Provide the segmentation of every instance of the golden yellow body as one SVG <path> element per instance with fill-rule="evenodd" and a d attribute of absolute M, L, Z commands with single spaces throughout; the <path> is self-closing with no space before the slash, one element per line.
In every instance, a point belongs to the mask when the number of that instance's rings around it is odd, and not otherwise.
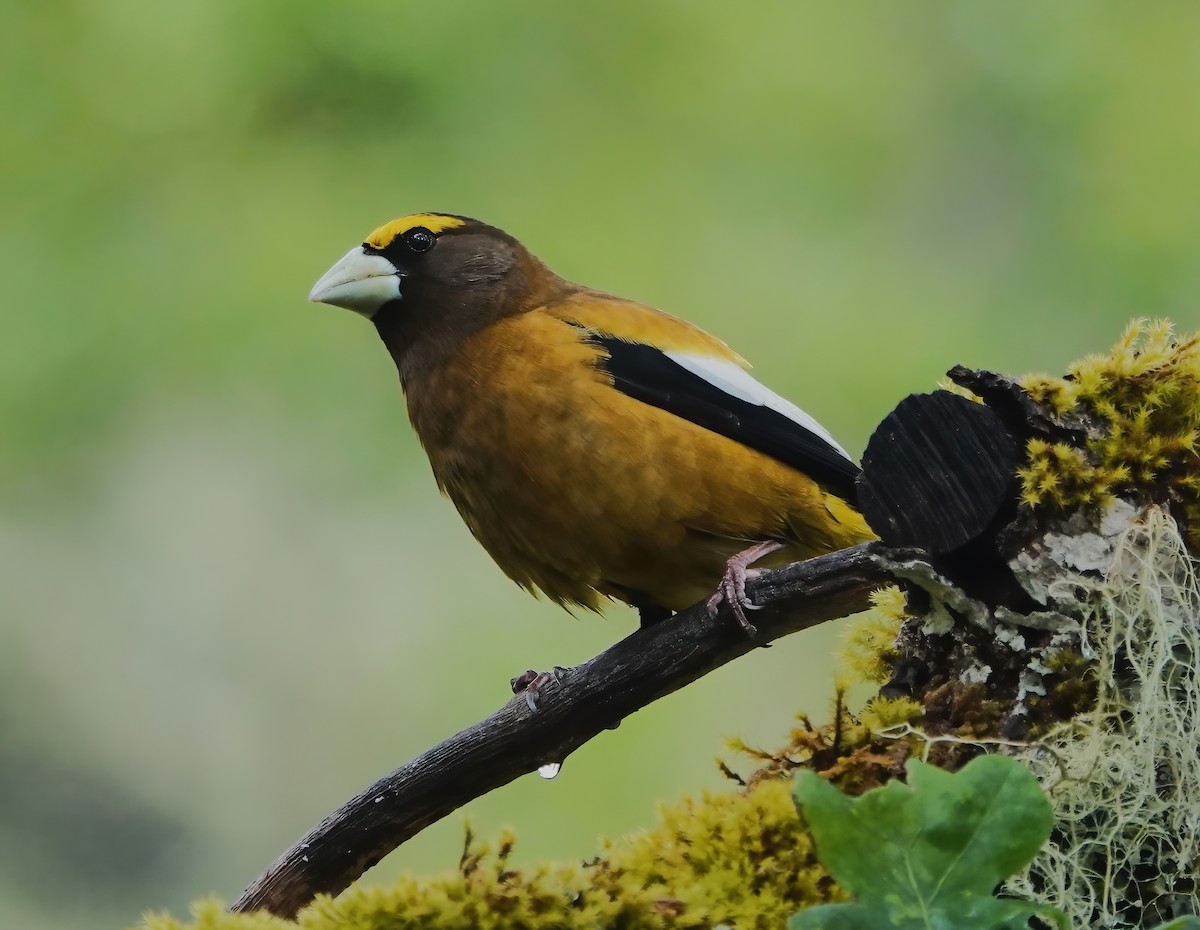
<path fill-rule="evenodd" d="M 701 331 L 652 309 L 586 292 L 499 322 L 476 334 L 454 358 L 409 395 L 409 410 L 440 486 L 454 502 L 473 533 L 509 577 L 527 588 L 537 588 L 558 603 L 598 607 L 597 593 L 621 598 L 624 590 L 642 591 L 663 606 L 677 611 L 712 593 L 729 558 L 758 540 L 778 538 L 792 544 L 773 558 L 779 564 L 851 545 L 872 536 L 857 512 L 802 474 L 762 454 L 615 390 L 595 364 L 598 353 L 567 320 L 590 322 L 616 335 L 689 349 L 689 341 L 715 350 L 723 348 Z"/>

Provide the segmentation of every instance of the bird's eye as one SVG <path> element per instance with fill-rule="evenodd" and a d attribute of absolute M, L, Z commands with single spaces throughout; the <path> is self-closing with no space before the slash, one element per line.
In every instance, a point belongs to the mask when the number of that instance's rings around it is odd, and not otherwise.
<path fill-rule="evenodd" d="M 404 240 L 407 246 L 413 251 L 418 253 L 427 251 L 432 248 L 435 243 L 436 238 L 431 231 L 423 227 L 415 227 L 404 234 Z"/>

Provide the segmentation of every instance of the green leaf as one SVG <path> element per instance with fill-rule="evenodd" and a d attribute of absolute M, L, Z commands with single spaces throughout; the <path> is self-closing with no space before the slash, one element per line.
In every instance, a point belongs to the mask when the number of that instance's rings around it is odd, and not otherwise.
<path fill-rule="evenodd" d="M 972 930 L 976 928 L 994 928 L 998 930 L 1025 930 L 1031 917 L 1038 916 L 1066 925 L 1057 912 L 1038 904 L 1013 899 L 981 898 L 977 899 L 979 907 L 972 912 L 950 916 L 932 913 L 929 922 L 907 923 L 889 922 L 889 918 L 870 906 L 856 903 L 820 905 L 803 910 L 792 917 L 788 924 L 789 930 L 880 930 L 887 927 L 933 927 L 951 930 Z"/>
<path fill-rule="evenodd" d="M 1033 776 L 1018 762 L 1003 756 L 982 756 L 954 774 L 911 759 L 907 766 L 908 783 L 892 782 L 852 800 L 813 772 L 801 772 L 794 793 L 814 836 L 820 861 L 841 885 L 856 896 L 854 904 L 821 906 L 798 913 L 789 924 L 791 930 L 817 930 L 822 927 L 971 928 L 1023 928 L 1035 913 L 1065 927 L 1065 919 L 1059 912 L 1038 903 L 992 897 L 993 890 L 1001 881 L 1027 864 L 1046 841 L 1052 825 L 1052 809 Z"/>
<path fill-rule="evenodd" d="M 1200 930 L 1200 917 L 1194 916 L 1183 916 L 1158 926 L 1153 930 Z"/>

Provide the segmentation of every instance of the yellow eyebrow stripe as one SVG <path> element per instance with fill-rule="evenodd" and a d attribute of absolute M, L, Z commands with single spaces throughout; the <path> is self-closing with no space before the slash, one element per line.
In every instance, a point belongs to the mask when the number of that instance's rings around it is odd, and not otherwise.
<path fill-rule="evenodd" d="M 445 230 L 465 226 L 464 221 L 456 217 L 437 214 L 424 213 L 405 216 L 391 221 L 376 229 L 364 240 L 365 244 L 380 250 L 387 248 L 396 238 L 414 227 L 423 227 L 436 234 Z"/>

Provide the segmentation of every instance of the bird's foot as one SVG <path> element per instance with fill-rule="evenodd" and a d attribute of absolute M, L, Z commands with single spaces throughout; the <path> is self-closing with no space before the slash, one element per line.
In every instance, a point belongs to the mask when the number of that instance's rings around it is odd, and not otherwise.
<path fill-rule="evenodd" d="M 511 679 L 512 690 L 514 694 L 522 694 L 532 712 L 537 712 L 540 689 L 551 682 L 560 682 L 568 669 L 560 666 L 554 666 L 552 670 L 540 672 L 530 669 Z"/>
<path fill-rule="evenodd" d="M 757 610 L 762 608 L 748 600 L 745 590 L 746 579 L 755 571 L 742 565 L 734 565 L 731 561 L 716 591 L 707 601 L 707 606 L 710 616 L 717 617 L 721 603 L 727 603 L 731 612 L 747 635 L 752 638 L 757 636 L 757 628 L 746 616 L 746 610 Z"/>
<path fill-rule="evenodd" d="M 782 548 L 784 544 L 776 541 L 766 541 L 752 546 L 730 558 L 726 564 L 726 569 L 715 593 L 706 601 L 710 616 L 716 617 L 721 603 L 726 603 L 746 635 L 752 638 L 757 636 L 758 628 L 747 619 L 746 610 L 760 610 L 762 605 L 755 605 L 749 599 L 746 592 L 746 580 L 758 571 L 748 567 L 756 561 Z"/>

